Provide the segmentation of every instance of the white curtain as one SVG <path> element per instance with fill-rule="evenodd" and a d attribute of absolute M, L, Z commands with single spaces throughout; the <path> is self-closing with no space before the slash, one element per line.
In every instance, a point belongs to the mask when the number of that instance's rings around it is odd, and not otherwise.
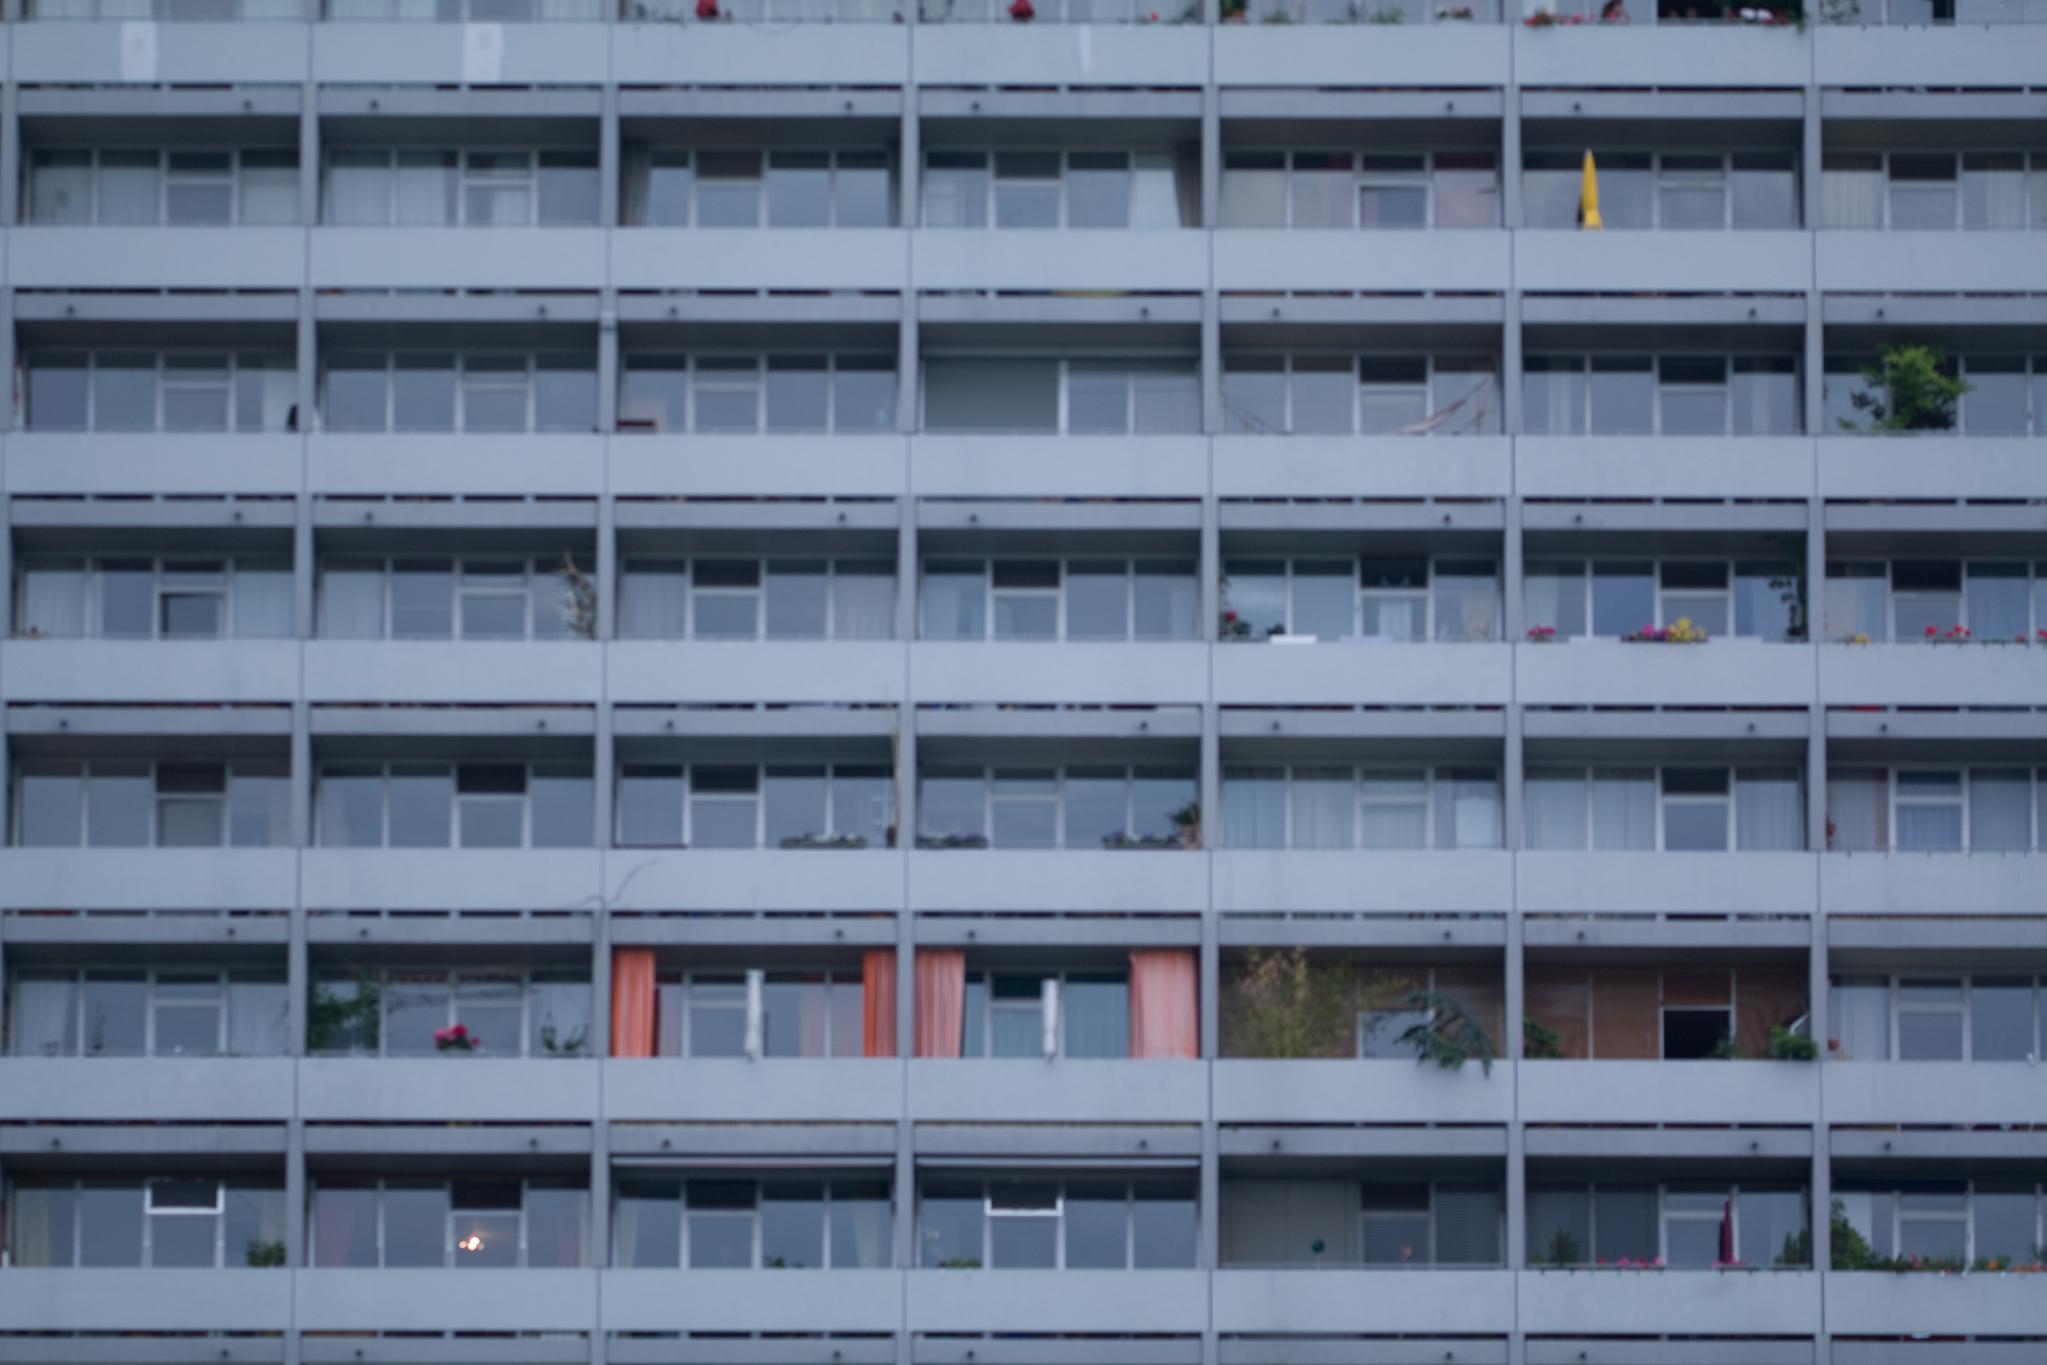
<path fill-rule="evenodd" d="M 894 576 L 889 574 L 847 574 L 835 574 L 832 582 L 834 637 L 842 639 L 891 639 L 894 635 L 896 596 Z"/>
<path fill-rule="evenodd" d="M 1890 988 L 1885 978 L 1846 978 L 1835 984 L 1829 995 L 1830 1037 L 1840 1043 L 1838 1058 L 1845 1061 L 1883 1061 L 1889 1058 Z"/>
<path fill-rule="evenodd" d="M 75 1006 L 75 982 L 69 977 L 33 977 L 25 975 L 16 979 L 13 991 L 13 1014 L 11 1026 L 11 1054 L 18 1056 L 60 1056 L 76 1050 L 70 1027 Z"/>
<path fill-rule="evenodd" d="M 1882 196 L 1884 180 L 1881 171 L 1845 170 L 1827 170 L 1822 172 L 1822 224 L 1828 228 L 1869 230 L 1882 227 Z"/>
<path fill-rule="evenodd" d="M 1596 769 L 1593 773 L 1592 798 L 1592 847 L 1597 850 L 1653 850 L 1655 846 L 1656 791 L 1653 771 L 1646 769 Z"/>
<path fill-rule="evenodd" d="M 618 629 L 621 637 L 631 639 L 682 639 L 686 637 L 688 582 L 686 574 L 679 572 L 642 572 L 627 572 L 621 579 Z"/>
<path fill-rule="evenodd" d="M 1297 849 L 1350 848 L 1353 837 L 1352 811 L 1355 799 L 1351 772 L 1341 768 L 1296 768 L 1292 774 L 1291 795 L 1293 821 L 1290 846 Z"/>
<path fill-rule="evenodd" d="M 647 225 L 652 158 L 650 149 L 642 145 L 626 148 L 624 159 L 624 175 L 622 187 L 622 221 L 628 225 Z"/>
<path fill-rule="evenodd" d="M 319 635 L 324 638 L 374 639 L 383 637 L 383 575 L 377 570 L 324 570 L 319 577 Z"/>
<path fill-rule="evenodd" d="M 293 575 L 288 567 L 238 567 L 232 581 L 235 635 L 246 638 L 288 638 L 294 635 Z"/>
<path fill-rule="evenodd" d="M 1286 783 L 1284 770 L 1277 768 L 1232 768 L 1225 771 L 1223 786 L 1224 837 L 1229 848 L 1283 848 L 1285 844 Z"/>
<path fill-rule="evenodd" d="M 1531 771 L 1525 784 L 1524 819 L 1524 847 L 1539 850 L 1585 850 L 1588 845 L 1588 830 L 1585 777 L 1581 770 Z"/>
<path fill-rule="evenodd" d="M 289 1001 L 288 988 L 283 981 L 230 980 L 228 999 L 228 1053 L 234 1056 L 280 1056 L 287 1051 Z"/>
<path fill-rule="evenodd" d="M 447 226 L 455 222 L 455 170 L 452 154 L 431 152 L 402 153 L 398 155 L 395 179 L 395 223 L 406 226 Z"/>
<path fill-rule="evenodd" d="M 337 225 L 386 225 L 390 220 L 390 174 L 387 154 L 380 152 L 337 152 L 330 155 L 326 179 L 325 222 Z M 335 5 L 353 8 L 364 0 L 334 0 Z M 337 12 L 335 18 L 359 16 Z"/>
<path fill-rule="evenodd" d="M 86 597 L 85 577 L 81 568 L 41 569 L 31 567 L 27 574 L 24 598 L 24 618 L 20 625 L 23 630 L 33 630 L 50 637 L 75 637 L 83 634 Z"/>
<path fill-rule="evenodd" d="M 1419 849 L 1427 846 L 1427 781 L 1424 773 L 1367 773 L 1362 780 L 1362 847 L 1377 849 Z"/>
<path fill-rule="evenodd" d="M 2030 774 L 2026 769 L 1976 769 L 1970 775 L 1969 815 L 1970 819 L 1970 848 L 1974 851 L 2030 851 L 2032 832 Z"/>
<path fill-rule="evenodd" d="M 1888 793 L 1887 775 L 1883 770 L 1833 769 L 1828 772 L 1826 798 L 1829 848 L 1840 851 L 1884 851 L 1889 844 Z"/>
<path fill-rule="evenodd" d="M 1743 851 L 1789 851 L 1803 849 L 1803 808 L 1799 779 L 1793 771 L 1759 770 L 1736 773 L 1736 810 L 1737 848 Z"/>
<path fill-rule="evenodd" d="M 1570 575 L 1530 573 L 1524 577 L 1524 624 L 1531 629 L 1540 626 L 1551 627 L 1562 638 L 1572 633 L 1582 611 L 1585 586 L 1582 573 Z"/>
<path fill-rule="evenodd" d="M 1436 788 L 1436 847 L 1441 848 L 1499 848 L 1502 842 L 1500 801 L 1497 782 L 1489 776 L 1439 777 Z"/>
<path fill-rule="evenodd" d="M 1130 211 L 1130 227 L 1134 229 L 1174 229 L 1182 226 L 1179 201 L 1175 186 L 1173 157 L 1170 152 L 1135 152 L 1133 159 L 1133 178 Z"/>

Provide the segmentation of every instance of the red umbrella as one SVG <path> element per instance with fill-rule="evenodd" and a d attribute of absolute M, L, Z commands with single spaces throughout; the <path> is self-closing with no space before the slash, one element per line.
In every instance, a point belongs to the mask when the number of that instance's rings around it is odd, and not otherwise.
<path fill-rule="evenodd" d="M 1719 1241 L 1719 1261 L 1725 1265 L 1736 1264 L 1732 1201 L 1730 1196 L 1724 1204 Z"/>

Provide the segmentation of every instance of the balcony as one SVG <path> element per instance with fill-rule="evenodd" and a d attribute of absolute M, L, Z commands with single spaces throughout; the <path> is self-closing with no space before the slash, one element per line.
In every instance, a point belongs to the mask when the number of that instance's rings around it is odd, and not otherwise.
<path fill-rule="evenodd" d="M 1288 1333 L 1342 1335 L 1361 1333 L 1413 1335 L 1453 1334 L 1457 1336 L 1506 1333 L 1514 1329 L 1513 1276 L 1509 1271 L 1418 1268 L 1373 1270 L 1328 1268 L 1290 1270 L 1226 1269 L 1212 1275 L 1214 1328 L 1222 1334 L 1265 1334 L 1282 1324 Z"/>
<path fill-rule="evenodd" d="M 611 491 L 619 497 L 726 496 L 751 497 L 796 496 L 808 498 L 826 495 L 893 499 L 903 492 L 908 444 L 899 436 L 837 435 L 831 437 L 667 435 L 633 433 L 605 442 Z M 631 232 L 619 236 L 620 247 Z"/>
<path fill-rule="evenodd" d="M 1823 247 L 1815 255 L 1818 287 L 1827 292 L 1877 294 L 1893 290 L 1899 280 L 1910 279 L 1916 292 L 2019 293 L 2047 289 L 2047 253 L 2042 253 L 2036 231 L 1978 231 L 1947 233 L 1828 230 L 1818 237 Z M 1971 77 L 1971 84 L 1982 79 L 1980 73 Z"/>
<path fill-rule="evenodd" d="M 1213 1067 L 1213 1101 L 1216 1120 L 1223 1124 L 1503 1124 L 1510 1117 L 1514 1084 L 1511 1063 L 1496 1063 L 1490 1075 L 1476 1064 L 1451 1071 L 1403 1060 L 1259 1060 L 1218 1060 Z"/>
<path fill-rule="evenodd" d="M 1297 436 L 1223 436 L 1213 441 L 1216 494 L 1223 498 L 1288 498 L 1312 489 L 1316 495 L 1373 498 L 1435 497 L 1469 499 L 1506 497 L 1513 487 L 1512 445 L 1506 437 L 1468 436 L 1430 438 L 1373 436 L 1359 437 Z"/>
<path fill-rule="evenodd" d="M 919 642 L 911 648 L 911 675 L 919 702 L 1028 704 L 1039 703 L 1197 705 L 1202 699 L 1208 650 L 1198 643 L 997 642 L 981 643 Z M 1001 734 L 999 718 L 989 718 L 992 733 Z"/>
<path fill-rule="evenodd" d="M 313 25 L 312 54 L 314 79 L 324 84 L 460 86 L 519 85 L 596 85 L 607 79 L 608 27 L 602 24 L 565 22 L 460 23 L 348 21 Z"/>
<path fill-rule="evenodd" d="M 1160 20 L 1135 24 L 1008 24 L 998 41 L 985 24 L 919 24 L 913 31 L 913 62 L 920 84 L 958 87 L 1080 87 L 1103 83 L 1142 89 L 1199 86 L 1207 77 L 1209 58 L 1208 30 L 1204 26 L 1179 22 L 1188 0 L 1161 0 L 1155 7 Z"/>
<path fill-rule="evenodd" d="M 902 1116 L 904 1065 L 897 1059 L 843 1058 L 698 1059 L 652 1058 L 603 1062 L 604 1117 L 613 1122 L 700 1122 L 893 1123 Z"/>
<path fill-rule="evenodd" d="M 318 639 L 306 642 L 306 693 L 311 702 L 405 704 L 459 703 L 490 704 L 595 702 L 601 692 L 602 652 L 589 641 L 451 642 Z"/>
<path fill-rule="evenodd" d="M 1214 853 L 1214 901 L 1218 913 L 1275 913 L 1295 911 L 1356 911 L 1401 913 L 1505 913 L 1513 904 L 1513 854 L 1495 850 L 1333 851 L 1221 850 Z"/>
<path fill-rule="evenodd" d="M 1821 1278 L 1816 1272 L 1679 1270 L 1649 1271 L 1587 1270 L 1522 1271 L 1519 1278 L 1519 1327 L 1530 1334 L 1583 1336 L 1685 1334 L 1720 1335 L 1737 1330 L 1744 1336 L 1795 1336 L 1815 1333 L 1821 1322 Z"/>
<path fill-rule="evenodd" d="M 284 1058 L 87 1057 L 83 1058 L 12 1057 L 0 1062 L 0 1119 L 15 1122 L 284 1122 L 291 1114 L 293 1084 L 292 1063 Z"/>
<path fill-rule="evenodd" d="M 1973 641 L 1963 644 L 1920 644 L 1825 645 L 1818 648 L 1820 700 L 1829 706 L 1882 705 L 1935 707 L 1976 706 L 2029 707 L 2047 697 L 2047 647 Z"/>
<path fill-rule="evenodd" d="M 596 227 L 320 227 L 311 231 L 310 274 L 316 289 L 428 289 L 437 292 L 454 288 L 558 290 L 586 289 L 606 275 L 610 234 Z M 417 40 L 410 34 L 394 47 L 401 51 Z M 300 265 L 295 263 L 292 277 L 295 281 Z M 294 231 L 294 244 L 303 239 Z"/>
<path fill-rule="evenodd" d="M 309 848 L 303 851 L 302 897 L 308 909 L 456 910 L 461 909 L 561 909 L 592 906 L 603 897 L 602 858 L 596 849 L 484 850 L 355 849 Z"/>
<path fill-rule="evenodd" d="M 690 1270 L 609 1270 L 602 1274 L 602 1329 L 614 1333 L 891 1333 L 901 1328 L 902 1280 L 897 1272 L 882 1270 L 731 1271 L 694 1269 Z"/>
<path fill-rule="evenodd" d="M 2047 885 L 2047 854 L 2001 853 L 1856 853 L 1824 855 L 1820 860 L 1820 903 L 1826 914 L 1859 916 L 1883 914 L 1979 916 L 2040 914 L 2043 885 Z"/>
<path fill-rule="evenodd" d="M 1617 69 L 1630 71 L 1629 83 L 1647 87 L 1736 89 L 1758 87 L 1800 87 L 1811 81 L 1812 49 L 1810 38 L 1794 29 L 1703 24 L 1655 26 L 1639 24 L 1623 26 L 1592 26 L 1531 29 L 1516 25 L 1509 27 L 1514 39 L 1513 60 L 1517 81 L 1534 87 L 1611 87 Z M 1838 83 L 1866 83 L 1860 78 L 1849 82 L 1844 74 Z"/>
<path fill-rule="evenodd" d="M 612 276 L 621 288 L 642 290 L 707 289 L 821 289 L 902 292 L 908 274 L 902 233 L 891 229 L 683 229 L 631 227 L 611 235 Z M 820 25 L 819 33 L 853 36 L 856 29 Z M 727 31 L 699 27 L 693 31 L 720 41 Z M 802 38 L 801 25 L 779 31 L 783 37 Z M 676 79 L 668 72 L 663 83 Z"/>
<path fill-rule="evenodd" d="M 1433 87 L 1442 88 L 1501 86 L 1510 79 L 1510 31 L 1503 25 L 1488 23 L 1450 23 L 1430 25 L 1273 25 L 1248 24 L 1219 26 L 1213 40 L 1216 79 L 1222 86 L 1357 88 Z"/>
<path fill-rule="evenodd" d="M 2029 1125 L 2047 1110 L 2047 1074 L 2035 1066 L 2011 1063 L 1895 1062 L 1828 1062 L 1822 1066 L 1827 1120 L 1836 1125 L 1956 1124 L 1961 1125 Z"/>
<path fill-rule="evenodd" d="M 606 645 L 609 699 L 619 704 L 697 702 L 764 701 L 778 703 L 835 702 L 901 702 L 904 693 L 902 644 L 890 641 L 681 642 L 633 640 Z"/>
<path fill-rule="evenodd" d="M 287 23 L 35 23 L 9 23 L 14 59 L 55 85 L 98 86 L 125 83 L 180 85 L 298 83 L 306 77 L 306 27 Z"/>
<path fill-rule="evenodd" d="M 594 434 L 451 435 L 394 435 L 318 434 L 307 440 L 306 479 L 314 494 L 409 494 L 596 497 L 603 489 L 604 442 Z"/>
<path fill-rule="evenodd" d="M 1249 643 L 1224 645 L 1214 652 L 1216 700 L 1223 705 L 1352 704 L 1426 706 L 1496 706 L 1505 703 L 1511 691 L 1512 651 L 1503 644 L 1317 641 L 1313 646 Z"/>
<path fill-rule="evenodd" d="M 212 435 L 176 433 L 96 434 L 16 431 L 9 433 L 5 445 L 6 487 L 14 495 L 100 493 L 114 487 L 135 494 L 218 494 L 229 488 L 245 495 L 292 495 L 299 490 L 302 478 L 301 439 L 295 434 Z"/>
<path fill-rule="evenodd" d="M 914 231 L 911 243 L 912 283 L 919 291 L 1045 290 L 1049 289 L 1182 292 L 1199 291 L 1208 283 L 1209 243 L 1206 233 L 1192 230 L 1058 230 L 936 229 Z M 945 39 L 970 41 L 985 50 L 1011 52 L 1010 37 L 1032 38 L 1043 32 L 1068 41 L 1085 38 L 1093 29 L 1067 33 L 1010 26 L 997 44 L 984 26 L 938 27 L 932 32 Z"/>
<path fill-rule="evenodd" d="M 715 27 L 669 23 L 620 24 L 611 30 L 611 78 L 622 86 L 663 87 L 691 85 L 790 86 L 817 89 L 900 86 L 908 80 L 910 48 L 905 29 L 890 23 L 766 24 L 735 23 Z M 591 82 L 605 79 L 601 71 Z"/>
<path fill-rule="evenodd" d="M 89 907 L 101 910 L 144 909 L 177 910 L 285 909 L 293 904 L 296 892 L 296 852 L 290 849 L 9 848 L 0 851 L 0 906 L 30 908 Z"/>
<path fill-rule="evenodd" d="M 1098 1333 L 1110 1334 L 1183 1333 L 1206 1317 L 1208 1275 L 1198 1271 L 1102 1271 L 952 1270 L 907 1271 L 905 1331 L 928 1333 L 984 1332 L 993 1334 Z"/>
<path fill-rule="evenodd" d="M 1516 484 L 1524 497 L 1563 498 L 1808 499 L 1814 491 L 1814 444 L 1810 438 L 1790 436 L 1721 438 L 1662 436 L 1523 436 L 1515 443 Z"/>
<path fill-rule="evenodd" d="M 1377 231 L 1250 229 L 1224 229 L 1213 233 L 1215 285 L 1223 291 L 1407 291 L 1423 280 L 1439 291 L 1495 292 L 1510 287 L 1512 277 L 1508 234 L 1498 230 Z M 1335 47 L 1344 47 L 1345 28 L 1325 26 L 1275 30 Z M 1451 31 L 1464 25 L 1445 25 L 1417 32 L 1413 37 L 1455 36 Z M 1361 79 L 1355 70 L 1336 84 L 1348 87 Z M 1468 70 L 1449 84 L 1468 85 L 1475 79 Z M 1367 26 L 1357 32 L 1377 32 L 1392 26 Z M 1272 82 L 1288 79 L 1275 73 Z"/>
<path fill-rule="evenodd" d="M 1797 231 L 1622 231 L 1529 230 L 1516 234 L 1514 270 L 1518 285 L 1531 291 L 1580 292 L 1668 291 L 1675 283 L 1738 292 L 1804 292 L 1813 278 L 1812 235 Z M 1546 44 L 1603 46 L 1603 40 L 1659 40 L 1676 44 L 1676 54 L 1709 54 L 1713 38 L 1797 42 L 1771 30 L 1692 27 L 1659 33 L 1623 34 L 1579 28 L 1521 32 L 1523 47 Z M 1623 56 L 1616 51 L 1609 58 L 1621 67 L 1592 62 L 1588 69 L 1602 73 L 1592 84 L 1610 83 L 1614 69 L 1642 70 L 1632 51 Z M 1751 71 L 1746 79 L 1730 79 L 1727 84 L 1758 84 Z M 1786 84 L 1803 84 L 1803 73 Z"/>
<path fill-rule="evenodd" d="M 50 290 L 131 289 L 296 289 L 304 270 L 304 232 L 294 227 L 65 226 L 19 226 L 10 230 L 9 267 L 11 282 L 17 287 Z M 234 39 L 222 39 L 225 46 L 238 45 L 242 29 L 237 25 Z"/>
<path fill-rule="evenodd" d="M 920 850 L 909 856 L 910 907 L 914 910 L 1065 911 L 1125 913 L 1151 911 L 1200 913 L 1207 889 L 1206 860 L 1187 850 L 1139 849 L 1108 850 Z"/>
<path fill-rule="evenodd" d="M 1544 1060 L 1523 1063 L 1518 1070 L 1521 1118 L 1528 1123 L 1705 1125 L 1766 1124 L 1812 1124 L 1817 1118 L 1820 1095 L 1819 1064 L 1767 1061 L 1596 1061 Z M 1839 1118 L 1829 1106 L 1829 1120 Z"/>
<path fill-rule="evenodd" d="M 591 1116 L 598 1113 L 599 1065 L 590 1059 L 520 1059 L 452 1054 L 433 1058 L 307 1058 L 299 1063 L 299 1110 L 307 1121 L 360 1122 L 370 1118 L 390 1122 L 427 1121 L 489 1122 L 554 1120 L 566 1116 Z"/>
<path fill-rule="evenodd" d="M 293 1275 L 280 1269 L 11 1269 L 6 1270 L 7 1328 L 13 1333 L 283 1333 L 291 1326 Z"/>
<path fill-rule="evenodd" d="M 290 701 L 299 686 L 299 645 L 287 640 L 146 641 L 95 639 L 46 639 L 0 644 L 10 694 L 15 698 L 60 701 L 179 703 L 239 703 Z"/>
<path fill-rule="evenodd" d="M 1935 434 L 1860 436 L 1833 434 L 1817 441 L 1818 492 L 1825 498 L 1847 500 L 2047 499 L 2047 463 L 2038 458 L 2039 441 L 2021 437 L 1969 437 Z M 1906 237 L 1926 237 L 1924 233 L 1907 233 Z"/>
<path fill-rule="evenodd" d="M 1036 497 L 1199 498 L 1208 488 L 1207 441 L 1199 436 L 1094 437 L 1017 434 L 1013 435 L 929 435 L 911 438 L 911 492 L 918 497 Z"/>
<path fill-rule="evenodd" d="M 606 904 L 613 910 L 697 911 L 789 911 L 894 913 L 903 903 L 903 860 L 900 854 L 886 849 L 722 849 L 668 850 L 649 848 L 618 848 L 605 855 L 609 888 Z"/>
<path fill-rule="evenodd" d="M 599 1272 L 593 1269 L 391 1270 L 321 1269 L 294 1273 L 296 1327 L 305 1332 L 361 1331 L 367 1322 L 386 1332 L 511 1332 L 586 1331 L 596 1316 Z"/>
<path fill-rule="evenodd" d="M 1635 644 L 1604 638 L 1520 647 L 1516 667 L 1521 702 L 1529 705 L 1806 706 L 1814 692 L 1814 657 L 1809 647 L 1747 640 L 1718 640 L 1700 644 Z"/>
<path fill-rule="evenodd" d="M 1856 1336 L 1920 1340 L 1927 1337 L 2030 1338 L 2039 1333 L 2041 1302 L 2037 1276 L 1988 1273 L 1961 1275 L 1924 1273 L 1898 1274 L 1866 1272 L 1829 1274 L 1825 1278 L 1825 1310 L 1830 1323 L 1853 1323 Z"/>
<path fill-rule="evenodd" d="M 1814 859 L 1806 853 L 1572 852 L 1538 850 L 1520 853 L 1516 859 L 1516 902 L 1525 913 L 1580 914 L 1606 913 L 1810 915 L 1816 907 Z"/>
<path fill-rule="evenodd" d="M 1992 25 L 1946 26 L 1822 26 L 1813 31 L 1813 82 L 1825 87 L 1854 86 L 1874 89 L 1955 87 L 1981 89 L 2019 88 L 2047 67 L 2047 30 L 2041 26 L 2000 23 Z"/>
<path fill-rule="evenodd" d="M 915 1059 L 908 1064 L 909 1112 L 914 1121 L 929 1123 L 981 1122 L 1183 1124 L 1200 1122 L 1207 1110 L 1208 1067 L 1199 1061 L 1063 1059 L 1052 1061 L 1029 1059 Z"/>

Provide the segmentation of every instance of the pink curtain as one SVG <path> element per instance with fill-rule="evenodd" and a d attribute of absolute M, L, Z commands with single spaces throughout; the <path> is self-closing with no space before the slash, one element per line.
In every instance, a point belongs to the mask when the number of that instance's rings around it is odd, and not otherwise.
<path fill-rule="evenodd" d="M 1194 951 L 1182 949 L 1131 951 L 1130 1028 L 1131 1057 L 1147 1059 L 1198 1058 L 1200 1054 L 1200 1027 L 1198 1005 L 1198 970 Z"/>
<path fill-rule="evenodd" d="M 867 950 L 863 955 L 863 1055 L 870 1057 L 892 1057 L 897 1055 L 897 955 L 893 948 Z"/>
<path fill-rule="evenodd" d="M 915 960 L 915 1055 L 928 1058 L 957 1058 L 961 1056 L 964 1016 L 965 973 L 963 949 L 917 949 Z"/>
<path fill-rule="evenodd" d="M 654 1056 L 656 1043 L 655 962 L 653 949 L 645 948 L 618 948 L 613 951 L 612 965 L 611 1056 L 619 1058 L 644 1058 Z"/>

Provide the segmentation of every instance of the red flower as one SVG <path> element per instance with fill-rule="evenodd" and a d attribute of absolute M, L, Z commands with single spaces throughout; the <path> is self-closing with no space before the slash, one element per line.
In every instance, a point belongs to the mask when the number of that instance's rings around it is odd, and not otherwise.
<path fill-rule="evenodd" d="M 1925 635 L 1930 638 L 1937 636 L 1937 628 L 1930 624 L 1925 627 Z"/>
<path fill-rule="evenodd" d="M 715 21 L 722 17 L 716 0 L 697 0 L 695 11 L 696 17 L 701 21 Z"/>
<path fill-rule="evenodd" d="M 1010 17 L 1017 22 L 1027 22 L 1033 19 L 1035 15 L 1035 10 L 1030 0 L 1014 0 L 1008 10 Z"/>

